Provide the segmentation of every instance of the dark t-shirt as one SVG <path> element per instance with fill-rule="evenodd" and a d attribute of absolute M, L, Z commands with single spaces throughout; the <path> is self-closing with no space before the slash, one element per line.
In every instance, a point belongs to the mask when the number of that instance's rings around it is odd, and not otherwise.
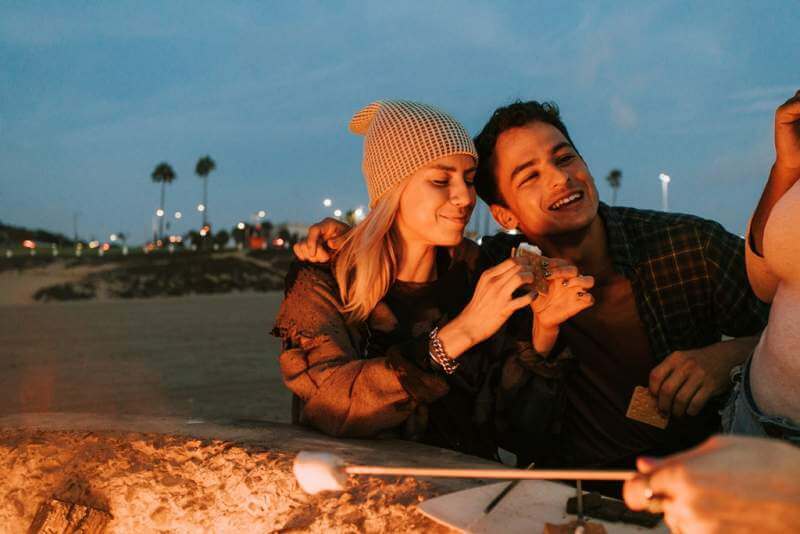
<path fill-rule="evenodd" d="M 460 313 L 469 301 L 475 281 L 475 274 L 460 264 L 447 268 L 450 260 L 445 251 L 440 249 L 437 260 L 438 278 L 430 283 L 395 282 L 383 300 L 397 320 L 395 327 L 387 332 L 373 329 L 370 334 L 369 351 L 379 353 L 401 352 L 407 359 L 411 354 L 421 359 L 417 364 L 439 373 L 448 383 L 449 393 L 430 404 L 420 406 L 414 416 L 407 421 L 402 432 L 407 438 L 416 438 L 426 443 L 490 458 L 496 457 L 496 446 L 492 422 L 493 399 L 491 385 L 492 370 L 499 365 L 499 358 L 490 344 L 479 344 L 460 356 L 458 370 L 452 375 L 447 375 L 432 366 L 427 354 L 428 333 L 437 325 L 445 323 Z M 412 350 L 410 345 L 419 345 Z"/>
<path fill-rule="evenodd" d="M 628 418 L 626 412 L 635 386 L 648 386 L 650 371 L 659 364 L 652 353 L 646 332 L 638 313 L 630 281 L 617 272 L 604 281 L 599 280 L 592 290 L 596 304 L 561 326 L 563 338 L 577 360 L 577 366 L 566 375 L 566 407 L 562 422 L 560 462 L 563 466 L 600 467 L 632 467 L 636 456 L 642 454 L 659 455 L 683 448 L 708 436 L 716 429 L 714 410 L 710 408 L 695 417 L 672 418 L 666 431 Z"/>

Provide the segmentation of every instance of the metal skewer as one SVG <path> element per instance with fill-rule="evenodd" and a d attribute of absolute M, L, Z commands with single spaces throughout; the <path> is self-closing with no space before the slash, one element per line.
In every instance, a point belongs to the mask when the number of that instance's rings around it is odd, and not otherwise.
<path fill-rule="evenodd" d="M 490 513 L 502 500 L 505 496 L 519 484 L 521 480 L 518 479 L 511 482 L 496 496 L 492 500 L 484 509 L 484 514 L 486 515 Z M 529 470 L 533 468 L 536 462 L 532 462 L 524 469 Z"/>
<path fill-rule="evenodd" d="M 585 523 L 583 505 L 583 499 L 582 482 L 579 478 L 576 482 L 576 508 L 577 522 L 575 530 L 575 534 L 583 534 L 584 532 Z"/>

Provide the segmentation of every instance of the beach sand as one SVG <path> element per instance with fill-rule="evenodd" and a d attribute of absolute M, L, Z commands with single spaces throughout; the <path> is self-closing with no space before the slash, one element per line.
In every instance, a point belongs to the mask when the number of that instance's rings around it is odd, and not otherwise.
<path fill-rule="evenodd" d="M 34 522 L 40 507 L 54 498 L 99 509 L 110 513 L 109 532 L 447 532 L 417 511 L 416 505 L 427 498 L 478 484 L 479 480 L 428 481 L 405 478 L 352 478 L 345 493 L 307 496 L 298 488 L 291 471 L 291 461 L 299 450 L 335 451 L 350 461 L 418 465 L 485 465 L 484 460 L 414 443 L 388 440 L 338 440 L 289 424 L 291 395 L 282 383 L 277 360 L 281 343 L 269 334 L 283 294 L 275 292 L 121 300 L 0 304 L 0 533 L 26 531 Z"/>
<path fill-rule="evenodd" d="M 120 300 L 83 301 L 41 304 L 0 304 L 0 414 L 27 412 L 91 412 L 103 414 L 132 414 L 167 415 L 206 419 L 254 418 L 282 422 L 290 421 L 290 394 L 281 381 L 277 359 L 281 344 L 269 333 L 283 294 L 274 292 Z"/>

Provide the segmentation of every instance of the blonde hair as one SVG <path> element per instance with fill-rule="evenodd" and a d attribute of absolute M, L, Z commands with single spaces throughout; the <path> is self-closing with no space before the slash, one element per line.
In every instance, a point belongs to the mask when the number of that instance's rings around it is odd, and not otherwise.
<path fill-rule="evenodd" d="M 367 216 L 348 233 L 345 241 L 335 256 L 333 270 L 339 289 L 344 311 L 350 322 L 364 321 L 388 291 L 395 280 L 399 262 L 400 246 L 400 239 L 394 226 L 400 203 L 400 199 L 405 188 L 405 183 L 398 185 L 382 196 Z"/>

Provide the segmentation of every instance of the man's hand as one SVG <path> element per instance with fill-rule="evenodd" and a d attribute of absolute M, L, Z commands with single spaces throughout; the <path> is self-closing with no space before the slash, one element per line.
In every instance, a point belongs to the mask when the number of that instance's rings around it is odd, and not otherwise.
<path fill-rule="evenodd" d="M 700 349 L 674 352 L 650 372 L 649 388 L 652 394 L 657 397 L 659 409 L 664 414 L 672 414 L 679 417 L 685 415 L 696 416 L 711 398 L 724 392 L 730 387 L 729 373 L 733 367 L 742 363 L 752 352 L 758 340 L 756 336 L 719 342 Z"/>
<path fill-rule="evenodd" d="M 776 110 L 775 123 L 776 167 L 795 173 L 794 180 L 800 179 L 800 89 L 795 94 Z"/>
<path fill-rule="evenodd" d="M 339 249 L 343 243 L 350 226 L 342 222 L 332 218 L 327 218 L 310 227 L 306 239 L 297 243 L 293 246 L 293 250 L 298 260 L 316 263 L 322 263 L 330 261 L 333 252 Z"/>
<path fill-rule="evenodd" d="M 780 533 L 796 531 L 800 522 L 800 449 L 789 444 L 776 440 L 735 436 L 715 436 L 694 449 L 660 460 L 640 458 L 637 465 L 642 474 L 624 484 L 623 494 L 626 504 L 634 510 L 654 510 L 654 504 L 659 503 L 665 515 L 665 521 L 672 531 L 685 534 L 704 533 Z"/>

